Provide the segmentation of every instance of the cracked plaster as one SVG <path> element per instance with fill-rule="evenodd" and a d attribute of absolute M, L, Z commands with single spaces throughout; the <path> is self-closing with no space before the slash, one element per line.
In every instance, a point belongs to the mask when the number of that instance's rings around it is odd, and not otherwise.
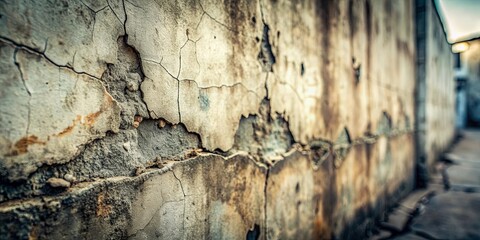
<path fill-rule="evenodd" d="M 2 88 L 2 97 L 5 101 L 0 106 L 3 112 L 24 112 L 24 115 L 13 118 L 14 114 L 1 119 L 2 131 L 2 155 L 4 159 L 1 163 L 3 168 L 9 172 L 5 174 L 11 179 L 20 179 L 34 171 L 41 165 L 66 162 L 77 154 L 83 145 L 97 138 L 104 136 L 106 131 L 117 131 L 119 126 L 119 109 L 115 100 L 108 94 L 100 81 L 84 74 L 78 74 L 69 69 L 53 65 L 41 55 L 7 44 L 1 43 L 2 52 L 14 63 L 18 67 L 6 69 L 0 79 L 6 87 Z M 26 90 L 28 97 L 24 96 Z M 22 96 L 26 100 L 21 100 Z"/>
<path fill-rule="evenodd" d="M 353 40 L 343 37 L 344 18 L 330 22 L 319 22 L 315 15 L 327 15 L 337 10 L 340 15 L 346 15 L 346 3 L 323 5 L 311 2 L 294 6 L 294 11 L 301 11 L 306 14 L 291 15 L 288 2 L 269 3 L 263 2 L 241 3 L 222 8 L 212 1 L 194 1 L 176 2 L 151 0 L 138 4 L 132 1 L 76 2 L 55 5 L 53 9 L 60 17 L 49 31 L 42 31 L 51 21 L 40 17 L 46 15 L 44 2 L 5 4 L 2 10 L 5 14 L 1 37 L 42 52 L 55 64 L 70 67 L 77 72 L 84 72 L 96 77 L 101 77 L 107 63 L 114 63 L 116 59 L 117 40 L 120 35 L 127 34 L 127 44 L 138 50 L 145 78 L 140 87 L 151 118 L 161 118 L 175 124 L 181 122 L 191 131 L 200 134 L 203 147 L 209 150 L 219 149 L 226 150 L 231 149 L 240 118 L 257 114 L 261 100 L 267 96 L 271 99 L 272 114 L 282 113 L 288 122 L 295 140 L 304 144 L 315 138 L 335 139 L 343 127 L 357 125 L 362 127 L 351 127 L 353 138 L 360 137 L 370 123 L 375 128 L 378 110 L 392 109 L 392 116 L 396 122 L 405 115 L 413 119 L 412 99 L 407 94 L 413 92 L 413 83 L 401 80 L 409 76 L 398 74 L 398 81 L 389 81 L 390 93 L 384 95 L 382 79 L 386 72 L 368 64 L 361 65 L 370 68 L 368 75 L 350 76 L 351 66 L 348 56 L 356 59 L 357 64 L 389 60 L 379 58 L 384 54 L 373 54 L 378 50 L 367 47 L 366 41 L 373 40 L 381 44 L 384 35 L 393 34 L 402 41 L 411 42 L 412 34 L 402 30 L 409 28 L 409 21 L 396 32 L 388 33 L 383 30 L 376 33 L 378 37 L 351 33 Z M 261 43 L 254 39 L 262 37 L 264 24 L 268 24 L 272 51 L 276 59 L 271 73 L 264 73 L 257 58 Z M 364 21 L 356 23 L 358 29 L 371 27 L 366 23 L 378 20 L 359 12 L 353 15 Z M 396 108 L 396 99 L 386 98 L 388 94 L 397 94 L 398 90 L 407 90 L 396 98 L 407 107 L 402 112 Z M 403 71 L 398 73 L 412 72 L 413 67 L 406 64 L 411 58 L 398 58 Z M 383 6 L 379 4 L 366 5 L 356 11 L 370 12 Z M 60 23 L 75 22 L 75 33 Z M 16 11 L 33 13 L 26 19 L 19 18 L 28 14 L 9 15 Z M 321 33 L 327 24 L 332 26 L 326 37 Z M 350 80 L 358 82 L 358 90 L 351 88 Z M 11 30 L 29 26 L 18 34 L 14 34 Z M 289 36 L 302 36 L 301 44 Z M 387 52 L 396 53 L 396 49 L 388 46 Z M 369 98 L 359 97 L 370 90 Z M 413 47 L 409 44 L 406 51 L 409 55 Z M 399 9 L 411 10 L 399 3 Z M 354 109 L 371 109 L 368 111 L 359 111 Z M 319 39 L 324 45 L 318 47 Z M 343 97 L 354 94 L 354 98 Z"/>

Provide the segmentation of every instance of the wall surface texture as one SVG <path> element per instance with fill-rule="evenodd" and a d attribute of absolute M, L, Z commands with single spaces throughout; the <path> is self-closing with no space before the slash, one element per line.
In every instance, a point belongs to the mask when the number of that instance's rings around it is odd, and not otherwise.
<path fill-rule="evenodd" d="M 439 17 L 433 6 L 428 8 L 427 19 L 428 25 L 426 35 L 427 39 L 426 58 L 426 114 L 426 142 L 425 147 L 427 155 L 427 162 L 431 172 L 434 170 L 434 163 L 440 156 L 450 145 L 455 133 L 455 88 L 453 54 L 451 51 L 451 46 L 446 40 L 444 31 Z M 427 4 L 433 4 L 433 1 L 427 1 Z"/>
<path fill-rule="evenodd" d="M 361 236 L 390 204 L 413 188 L 415 171 L 415 34 L 415 4 L 411 1 L 378 1 L 362 0 L 340 1 L 224 1 L 197 0 L 181 1 L 85 0 L 81 1 L 7 0 L 0 4 L 0 210 L 0 238 L 37 239 L 79 238 L 96 239 L 144 239 L 148 238 L 193 239 L 266 239 L 290 238 L 305 239 L 347 239 Z M 434 49 L 439 44 L 442 51 L 427 57 L 435 59 L 427 72 L 429 118 L 429 146 L 435 146 L 437 138 L 447 139 L 445 133 L 435 134 L 450 124 L 443 109 L 453 107 L 449 83 L 436 85 L 436 78 L 450 73 L 440 73 L 443 64 L 451 66 L 445 43 L 433 38 L 428 40 Z M 439 31 L 437 23 L 431 31 Z"/>

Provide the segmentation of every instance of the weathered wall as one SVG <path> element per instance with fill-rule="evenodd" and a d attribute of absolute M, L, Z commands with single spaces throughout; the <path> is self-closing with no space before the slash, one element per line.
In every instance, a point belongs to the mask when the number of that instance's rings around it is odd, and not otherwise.
<path fill-rule="evenodd" d="M 455 132 L 455 87 L 453 61 L 453 54 L 451 51 L 451 47 L 446 38 L 441 21 L 436 11 L 434 1 L 426 0 L 418 0 L 416 3 L 416 30 L 417 66 L 416 79 L 417 83 L 416 92 L 416 141 L 417 175 L 419 184 L 422 185 L 428 181 L 429 173 L 434 171 L 434 163 L 450 144 L 453 139 Z"/>
<path fill-rule="evenodd" d="M 455 88 L 453 54 L 451 51 L 451 46 L 447 41 L 440 18 L 435 10 L 434 6 L 428 8 L 428 21 L 426 59 L 426 126 L 427 141 L 425 146 L 428 158 L 427 161 L 432 171 L 434 162 L 438 159 L 439 155 L 449 147 L 454 136 L 455 130 Z M 427 1 L 433 5 L 433 1 Z"/>
<path fill-rule="evenodd" d="M 352 238 L 361 236 L 386 207 L 414 187 L 414 90 L 415 86 L 414 11 L 413 1 L 278 1 L 220 2 L 199 0 L 185 1 L 24 1 L 5 1 L 0 6 L 0 80 L 3 87 L 0 91 L 0 155 L 0 236 L 20 238 L 59 238 L 65 236 L 91 238 L 236 238 Z"/>

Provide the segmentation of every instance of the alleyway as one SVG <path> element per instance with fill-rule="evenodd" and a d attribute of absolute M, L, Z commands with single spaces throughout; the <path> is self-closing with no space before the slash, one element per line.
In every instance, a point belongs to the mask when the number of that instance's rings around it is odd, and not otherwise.
<path fill-rule="evenodd" d="M 438 175 L 432 178 L 428 189 L 416 190 L 400 203 L 397 208 L 390 212 L 386 222 L 380 224 L 380 232 L 371 239 L 480 239 L 480 130 L 462 130 L 460 139 L 454 146 L 451 151 L 445 154 L 444 160 L 438 164 Z"/>

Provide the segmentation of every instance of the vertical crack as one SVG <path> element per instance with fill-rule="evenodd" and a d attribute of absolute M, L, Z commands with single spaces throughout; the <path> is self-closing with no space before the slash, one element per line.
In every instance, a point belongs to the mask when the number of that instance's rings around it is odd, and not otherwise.
<path fill-rule="evenodd" d="M 31 105 L 32 93 L 27 84 L 25 80 L 24 75 L 19 62 L 17 60 L 17 54 L 19 49 L 17 48 L 16 47 L 14 53 L 13 57 L 14 63 L 16 66 L 20 74 L 21 79 L 24 87 L 28 95 L 29 95 L 28 104 L 27 121 L 26 136 L 28 136 L 30 127 L 31 117 Z"/>
<path fill-rule="evenodd" d="M 268 82 L 268 77 L 269 75 L 267 71 L 265 79 L 265 87 L 264 85 L 266 92 L 266 97 L 264 97 L 268 100 L 270 99 L 269 97 Z"/>
<path fill-rule="evenodd" d="M 259 4 L 261 17 L 262 23 L 265 24 L 265 20 L 264 16 L 263 9 L 262 1 L 260 0 L 259 0 Z"/>
<path fill-rule="evenodd" d="M 273 64 L 277 63 L 276 62 L 276 59 L 274 55 L 272 50 L 272 46 L 270 42 L 269 35 L 270 28 L 269 27 L 266 23 L 263 23 L 263 29 L 261 42 L 260 49 L 257 59 L 259 60 L 261 65 L 264 72 L 273 72 Z"/>
<path fill-rule="evenodd" d="M 124 30 L 124 34 L 126 38 L 126 43 L 128 40 L 128 36 L 126 28 L 127 18 L 128 15 L 127 14 L 125 2 L 125 0 L 122 0 L 122 4 L 124 12 L 124 16 L 125 18 L 123 24 Z"/>
<path fill-rule="evenodd" d="M 93 24 L 92 35 L 91 39 L 93 42 L 95 29 L 96 21 L 96 14 L 101 11 L 102 11 L 108 7 L 110 7 L 107 1 L 107 6 L 105 6 L 100 9 L 96 11 L 89 6 L 85 3 L 82 1 L 79 2 L 86 7 L 92 12 L 93 12 Z"/>
<path fill-rule="evenodd" d="M 44 45 L 44 49 L 42 53 L 45 54 L 47 50 L 48 42 L 49 38 L 46 38 L 45 44 Z"/>
<path fill-rule="evenodd" d="M 179 122 L 182 122 L 181 116 L 180 101 L 180 81 L 177 80 L 177 106 L 178 112 Z"/>
<path fill-rule="evenodd" d="M 122 22 L 120 18 L 111 6 L 110 3 L 110 2 L 111 1 L 107 0 L 107 4 L 110 9 L 120 23 L 121 24 L 124 26 L 124 30 L 125 30 L 125 26 L 124 22 Z M 126 15 L 126 11 L 124 14 Z M 121 2 L 124 3 L 124 1 Z M 124 8 L 123 8 L 124 10 L 126 9 Z"/>
<path fill-rule="evenodd" d="M 171 171 L 173 175 L 177 180 L 178 181 L 182 191 L 184 197 L 183 198 L 183 229 L 185 232 L 185 225 L 186 209 L 186 195 L 181 181 L 176 175 L 173 169 L 169 170 Z"/>
<path fill-rule="evenodd" d="M 176 78 L 177 82 L 177 107 L 179 122 L 183 121 L 181 119 L 180 98 L 180 84 L 179 77 L 181 72 L 182 64 L 182 50 L 190 40 L 187 31 L 187 39 L 184 44 L 180 47 L 179 52 L 179 67 Z"/>
<path fill-rule="evenodd" d="M 239 33 L 225 24 L 221 22 L 212 16 L 206 11 L 200 1 L 199 3 L 200 7 L 203 12 L 203 13 L 199 22 L 197 26 L 197 28 L 203 18 L 204 15 L 208 16 L 210 19 L 222 26 L 229 31 L 236 33 Z"/>
<path fill-rule="evenodd" d="M 265 176 L 264 193 L 264 235 L 265 233 L 264 239 L 267 239 L 268 224 L 267 217 L 267 200 L 268 180 L 270 172 L 270 167 L 267 167 L 266 178 Z"/>

